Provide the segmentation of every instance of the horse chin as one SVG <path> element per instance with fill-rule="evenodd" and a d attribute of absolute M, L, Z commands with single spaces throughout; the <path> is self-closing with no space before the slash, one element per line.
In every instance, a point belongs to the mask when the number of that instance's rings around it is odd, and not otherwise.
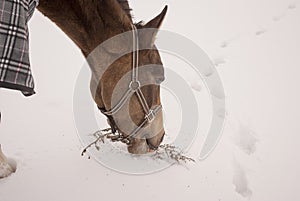
<path fill-rule="evenodd" d="M 146 154 L 150 152 L 151 152 L 151 151 L 145 139 L 135 139 L 133 140 L 132 140 L 131 144 L 128 145 L 128 149 L 127 147 L 129 153 L 134 154 Z"/>
<path fill-rule="evenodd" d="M 132 154 L 145 154 L 150 153 L 156 151 L 163 140 L 165 134 L 164 130 L 162 130 L 159 135 L 152 137 L 153 138 L 141 139 L 136 138 L 130 141 L 132 142 L 128 145 L 128 152 Z"/>

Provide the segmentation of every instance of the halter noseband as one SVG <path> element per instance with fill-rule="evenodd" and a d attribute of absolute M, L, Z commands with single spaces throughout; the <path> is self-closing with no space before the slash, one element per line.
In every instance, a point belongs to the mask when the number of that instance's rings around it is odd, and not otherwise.
<path fill-rule="evenodd" d="M 162 109 L 162 106 L 160 105 L 157 106 L 153 109 L 150 108 L 146 100 L 144 95 L 141 90 L 141 85 L 138 78 L 139 53 L 139 42 L 138 33 L 137 29 L 135 25 L 132 25 L 133 39 L 133 49 L 132 56 L 133 54 L 132 71 L 132 76 L 131 81 L 129 84 L 128 89 L 117 104 L 109 110 L 107 111 L 102 111 L 105 115 L 110 116 L 112 116 L 118 112 L 125 104 L 128 99 L 134 94 L 136 94 L 145 114 L 144 121 L 127 136 L 127 138 L 131 138 L 136 136 L 139 132 L 147 123 L 151 123 Z"/>

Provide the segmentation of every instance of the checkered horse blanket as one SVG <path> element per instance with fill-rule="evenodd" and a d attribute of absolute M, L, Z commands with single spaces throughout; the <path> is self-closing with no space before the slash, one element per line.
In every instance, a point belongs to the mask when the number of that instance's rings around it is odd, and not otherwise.
<path fill-rule="evenodd" d="M 29 55 L 28 28 L 27 24 L 33 13 L 35 8 L 38 4 L 38 0 L 0 0 L 0 87 L 12 89 L 21 91 L 25 96 L 29 96 L 34 94 L 34 83 L 30 67 Z"/>

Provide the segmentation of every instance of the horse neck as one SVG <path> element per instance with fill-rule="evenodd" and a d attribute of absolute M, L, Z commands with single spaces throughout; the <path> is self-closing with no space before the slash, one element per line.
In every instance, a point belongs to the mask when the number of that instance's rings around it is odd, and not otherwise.
<path fill-rule="evenodd" d="M 120 33 L 131 30 L 132 18 L 131 19 L 130 9 L 127 0 L 106 0 L 102 1 L 98 0 L 92 0 L 88 1 L 84 0 L 40 0 L 39 3 L 38 10 L 50 19 L 79 47 L 89 63 L 92 71 L 91 90 L 94 100 L 100 108 L 104 107 L 99 86 L 99 74 L 105 69 L 100 66 L 104 65 L 109 57 L 106 53 L 99 52 L 95 52 L 96 47 L 109 38 Z M 117 23 L 115 19 L 122 19 L 122 22 Z M 93 68 L 93 66 L 97 66 L 97 68 Z"/>
<path fill-rule="evenodd" d="M 129 30 L 131 27 L 127 25 L 132 23 L 132 20 L 130 12 L 131 10 L 127 0 L 86 1 L 78 0 L 40 0 L 38 10 L 50 19 L 78 46 L 86 57 L 100 44 L 104 41 L 113 36 Z M 119 25 L 111 15 L 115 15 L 126 21 Z M 117 6 L 121 7 L 123 13 L 119 12 Z M 122 27 L 125 23 L 128 27 Z M 126 15 L 128 16 L 121 16 Z"/>

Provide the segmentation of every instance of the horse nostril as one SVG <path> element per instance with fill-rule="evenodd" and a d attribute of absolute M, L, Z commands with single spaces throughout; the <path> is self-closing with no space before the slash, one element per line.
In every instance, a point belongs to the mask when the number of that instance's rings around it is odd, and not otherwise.
<path fill-rule="evenodd" d="M 160 144 L 163 140 L 165 135 L 165 132 L 164 132 L 160 139 Z"/>
<path fill-rule="evenodd" d="M 148 139 L 146 139 L 146 142 L 148 146 L 151 150 L 157 150 L 158 148 L 158 147 L 153 145 L 153 144 L 150 143 Z"/>
<path fill-rule="evenodd" d="M 153 140 L 149 139 L 146 139 L 146 142 L 148 146 L 151 150 L 157 150 L 159 147 L 164 138 L 165 134 L 165 131 L 161 137 L 160 137 L 159 141 L 156 142 L 156 145 L 154 145 L 150 142 Z"/>

